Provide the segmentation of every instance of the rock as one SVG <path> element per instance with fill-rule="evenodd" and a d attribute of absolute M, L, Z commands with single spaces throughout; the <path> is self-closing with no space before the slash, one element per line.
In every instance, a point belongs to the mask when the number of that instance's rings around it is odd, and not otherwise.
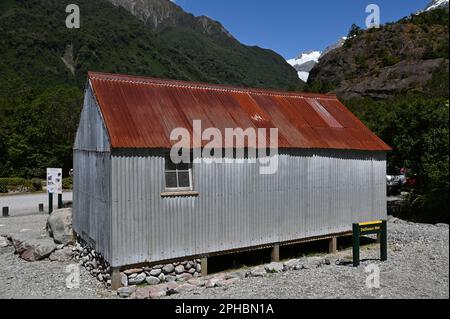
<path fill-rule="evenodd" d="M 201 264 L 199 263 L 197 263 L 195 267 L 196 271 L 196 272 L 201 273 Z"/>
<path fill-rule="evenodd" d="M 172 264 L 168 264 L 164 266 L 163 266 L 162 270 L 164 274 L 167 274 L 165 275 L 172 273 L 175 269 L 175 268 Z"/>
<path fill-rule="evenodd" d="M 120 273 L 120 281 L 123 287 L 127 287 L 128 285 L 128 278 L 126 274 L 124 273 Z"/>
<path fill-rule="evenodd" d="M 136 285 L 140 284 L 146 280 L 146 274 L 144 273 L 139 273 L 141 274 L 137 274 L 134 278 L 130 278 L 128 279 L 128 283 L 131 285 Z"/>
<path fill-rule="evenodd" d="M 22 230 L 21 232 L 15 233 L 10 236 L 10 239 L 15 250 L 15 254 L 20 254 L 25 250 L 24 243 L 27 241 L 38 238 L 43 238 L 47 237 L 40 234 L 42 233 L 38 232 L 29 230 Z"/>
<path fill-rule="evenodd" d="M 179 265 L 175 267 L 175 270 L 176 274 L 181 274 L 185 272 L 185 270 L 184 266 L 180 265 Z"/>
<path fill-rule="evenodd" d="M 27 261 L 34 261 L 41 260 L 49 256 L 55 249 L 53 241 L 50 239 L 36 239 L 28 242 L 28 248 L 23 252 L 20 255 L 21 258 Z"/>
<path fill-rule="evenodd" d="M 298 264 L 299 266 L 299 259 L 292 259 L 290 260 L 285 262 L 284 264 L 284 268 L 287 270 L 291 270 L 295 269 Z"/>
<path fill-rule="evenodd" d="M 265 270 L 269 273 L 278 273 L 283 271 L 284 267 L 283 263 L 277 262 L 273 262 L 264 266 Z"/>
<path fill-rule="evenodd" d="M 178 286 L 174 289 L 176 293 L 182 293 L 191 291 L 197 288 L 195 285 L 192 285 L 188 283 L 185 283 Z"/>
<path fill-rule="evenodd" d="M 165 281 L 168 282 L 172 282 L 176 281 L 177 277 L 176 279 L 176 276 L 168 275 L 165 276 Z"/>
<path fill-rule="evenodd" d="M 303 269 L 313 269 L 318 268 L 326 264 L 327 264 L 327 260 L 325 258 L 317 257 L 305 257 L 307 258 L 303 258 L 299 261 L 302 263 Z M 331 262 L 329 261 L 328 261 L 329 263 Z"/>
<path fill-rule="evenodd" d="M 146 277 L 145 281 L 150 285 L 157 285 L 161 283 L 160 279 L 152 276 L 148 276 L 150 277 Z"/>
<path fill-rule="evenodd" d="M 227 287 L 232 285 L 233 284 L 234 284 L 239 281 L 239 278 L 230 278 L 232 279 L 222 280 L 216 283 L 216 286 L 219 287 Z"/>
<path fill-rule="evenodd" d="M 226 280 L 231 279 L 235 279 L 235 278 L 239 279 L 243 279 L 246 278 L 246 273 L 242 271 L 238 271 L 238 272 L 227 273 L 225 276 L 225 278 Z"/>
<path fill-rule="evenodd" d="M 134 299 L 149 299 L 150 297 L 150 292 L 151 288 L 149 287 L 138 287 L 133 295 Z"/>
<path fill-rule="evenodd" d="M 161 273 L 158 277 L 158 278 L 160 281 L 161 282 L 165 282 L 166 280 L 166 275 L 165 277 L 164 273 Z"/>
<path fill-rule="evenodd" d="M 263 267 L 259 266 L 252 268 L 249 272 L 249 276 L 254 277 L 263 277 L 265 276 L 267 272 L 266 271 Z"/>
<path fill-rule="evenodd" d="M 208 288 L 215 288 L 220 281 L 220 279 L 216 278 L 212 278 L 208 280 L 207 280 L 205 284 L 205 287 Z"/>
<path fill-rule="evenodd" d="M 439 223 L 435 225 L 436 227 L 443 228 L 447 228 L 448 230 L 449 226 L 448 224 L 441 223 Z"/>
<path fill-rule="evenodd" d="M 49 258 L 51 261 L 55 261 L 64 262 L 71 260 L 73 254 L 72 249 L 68 248 L 66 248 L 59 250 L 55 250 L 54 252 L 50 254 Z"/>
<path fill-rule="evenodd" d="M 188 283 L 195 286 L 200 287 L 204 287 L 206 284 L 206 280 L 199 278 L 194 278 L 190 279 L 186 282 Z"/>
<path fill-rule="evenodd" d="M 53 211 L 47 220 L 47 228 L 51 237 L 53 237 L 54 241 L 59 244 L 65 244 L 63 245 L 72 244 L 75 242 L 74 234 L 72 228 L 72 208 L 66 208 L 64 209 L 60 209 Z"/>
<path fill-rule="evenodd" d="M 193 266 L 193 263 L 189 261 L 190 262 L 187 262 L 184 266 L 184 267 L 186 271 L 190 270 Z"/>
<path fill-rule="evenodd" d="M 176 280 L 179 281 L 186 281 L 194 277 L 190 274 L 188 273 L 184 273 L 182 274 L 176 275 Z"/>
<path fill-rule="evenodd" d="M 129 269 L 124 271 L 123 273 L 127 275 L 138 274 L 143 272 L 143 269 L 141 268 L 132 268 L 134 269 Z"/>
<path fill-rule="evenodd" d="M 353 264 L 353 261 L 352 257 L 344 257 L 340 259 L 338 259 L 335 263 L 336 265 L 340 265 L 344 266 Z"/>
<path fill-rule="evenodd" d="M 188 273 L 192 275 L 196 272 L 195 268 L 190 268 L 188 271 Z"/>
<path fill-rule="evenodd" d="M 179 284 L 175 282 L 170 282 L 168 283 L 167 283 L 159 285 L 160 288 L 162 288 L 166 289 L 168 295 L 169 294 L 174 293 L 175 288 L 178 287 Z"/>
<path fill-rule="evenodd" d="M 56 246 L 52 239 L 48 237 L 42 237 L 39 233 L 28 231 L 24 231 L 11 236 L 12 242 L 16 253 L 23 259 L 29 261 L 34 261 L 41 260 L 49 256 L 56 248 Z"/>
<path fill-rule="evenodd" d="M 117 294 L 118 294 L 120 298 L 129 298 L 132 294 L 136 292 L 137 288 L 137 286 L 128 286 L 126 287 L 122 287 L 117 290 Z"/>
<path fill-rule="evenodd" d="M 167 295 L 167 287 L 165 287 L 159 286 L 161 287 L 156 286 L 149 289 L 149 298 L 151 299 L 155 299 L 163 297 Z"/>
<path fill-rule="evenodd" d="M 0 248 L 2 248 L 6 247 L 10 245 L 10 243 L 8 239 L 2 236 L 0 236 Z"/>
<path fill-rule="evenodd" d="M 149 274 L 150 276 L 154 276 L 156 277 L 160 275 L 162 271 L 161 269 L 154 269 L 150 271 Z"/>
<path fill-rule="evenodd" d="M 103 282 L 103 276 L 100 272 L 100 274 L 98 274 L 97 279 L 102 282 Z"/>

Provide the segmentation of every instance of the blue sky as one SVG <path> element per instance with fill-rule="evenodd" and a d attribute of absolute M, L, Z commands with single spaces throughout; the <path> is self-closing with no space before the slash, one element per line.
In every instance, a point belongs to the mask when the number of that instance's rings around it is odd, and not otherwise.
<path fill-rule="evenodd" d="M 264 48 L 270 48 L 287 58 L 291 58 L 303 51 L 312 50 L 322 50 L 342 36 L 346 36 L 352 23 L 364 26 L 367 15 L 364 10 L 368 4 L 375 3 L 381 8 L 381 23 L 395 21 L 426 6 L 431 0 L 294 0 L 175 0 L 185 11 L 198 15 L 205 15 L 219 21 L 241 42 L 248 45 L 257 45 Z"/>

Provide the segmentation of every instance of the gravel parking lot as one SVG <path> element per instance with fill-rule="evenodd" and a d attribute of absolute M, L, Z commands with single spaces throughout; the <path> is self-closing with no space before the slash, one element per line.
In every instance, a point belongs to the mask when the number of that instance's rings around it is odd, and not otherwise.
<path fill-rule="evenodd" d="M 170 296 L 166 298 L 245 298 L 252 299 L 275 298 L 443 298 L 449 299 L 449 225 L 430 225 L 409 223 L 401 220 L 391 219 L 388 224 L 389 260 L 382 263 L 378 261 L 379 249 L 377 245 L 364 246 L 360 256 L 364 259 L 360 268 L 354 268 L 348 264 L 336 264 L 337 260 L 347 259 L 352 256 L 350 248 L 335 255 L 326 256 L 331 264 L 315 268 L 290 271 L 259 278 L 245 278 L 227 287 L 208 289 L 204 288 Z M 111 298 L 116 296 L 82 269 L 81 274 L 81 284 L 79 289 L 66 289 L 65 284 L 65 268 L 69 263 L 43 261 L 31 263 L 23 261 L 14 255 L 12 247 L 0 248 L 0 298 Z M 6 234 L 24 229 L 43 229 L 45 222 L 45 215 L 0 218 L 0 234 Z M 364 269 L 370 264 L 378 265 L 380 270 L 380 288 L 367 288 L 366 281 L 368 274 Z"/>

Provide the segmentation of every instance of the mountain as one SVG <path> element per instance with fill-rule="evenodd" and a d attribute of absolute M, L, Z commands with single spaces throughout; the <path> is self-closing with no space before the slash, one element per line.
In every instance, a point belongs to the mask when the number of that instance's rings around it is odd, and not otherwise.
<path fill-rule="evenodd" d="M 334 43 L 330 45 L 322 52 L 321 57 L 324 56 L 330 52 L 341 47 L 345 44 L 345 42 L 347 39 L 347 37 L 341 37 L 339 40 Z"/>
<path fill-rule="evenodd" d="M 293 59 L 287 60 L 287 62 L 295 68 L 298 73 L 299 78 L 303 81 L 307 82 L 309 75 L 309 73 L 314 66 L 318 61 L 320 56 L 321 56 L 321 52 L 319 51 L 308 51 L 303 53 L 302 53 L 295 58 Z"/>
<path fill-rule="evenodd" d="M 378 29 L 361 30 L 359 34 L 346 40 L 343 46 L 332 51 L 320 58 L 319 63 L 311 70 L 308 85 L 312 90 L 331 91 L 346 99 L 354 97 L 371 97 L 381 99 L 389 97 L 399 93 L 415 90 L 422 91 L 428 89 L 430 84 L 433 79 L 439 78 L 445 81 L 445 73 L 448 82 L 448 53 L 449 49 L 448 16 L 448 9 L 434 9 L 402 19 L 395 23 L 389 23 Z M 445 82 L 434 81 L 435 90 L 445 90 Z"/>
<path fill-rule="evenodd" d="M 304 52 L 300 54 L 295 58 L 286 61 L 295 68 L 297 72 L 299 77 L 303 82 L 307 82 L 309 77 L 309 73 L 312 69 L 318 62 L 321 57 L 334 50 L 340 47 L 345 43 L 346 37 L 343 37 L 333 44 L 327 47 L 323 52 L 319 51 L 310 51 Z"/>
<path fill-rule="evenodd" d="M 285 89 L 299 82 L 295 72 L 284 60 L 281 56 L 270 50 L 242 45 L 229 34 L 219 23 L 204 17 L 195 17 L 183 11 L 169 0 L 153 0 L 127 1 L 115 0 L 77 1 L 81 12 L 81 29 L 67 29 L 64 22 L 66 18 L 65 8 L 71 1 L 41 0 L 4 0 L 0 5 L 0 73 L 8 76 L 1 79 L 0 94 L 20 89 L 25 85 L 33 87 L 59 84 L 77 85 L 80 89 L 84 85 L 87 70 L 92 70 L 171 78 L 227 84 Z M 129 8 L 135 15 L 128 13 Z M 128 9 L 121 8 L 126 5 Z"/>
<path fill-rule="evenodd" d="M 244 86 L 284 89 L 298 86 L 300 82 L 294 69 L 278 54 L 270 50 L 241 44 L 229 34 L 221 24 L 205 17 L 193 17 L 168 0 L 134 1 L 77 0 L 81 15 L 81 29 L 67 29 L 65 23 L 67 17 L 66 6 L 74 2 L 70 0 L 1 0 L 0 8 L 0 176 L 19 176 L 28 177 L 43 176 L 45 167 L 63 167 L 65 172 L 72 167 L 72 146 L 86 82 L 86 73 L 90 70 Z"/>
<path fill-rule="evenodd" d="M 107 0 L 114 5 L 122 7 L 131 13 L 147 25 L 155 29 L 162 29 L 166 27 L 185 27 L 204 34 L 222 37 L 234 38 L 220 23 L 205 16 L 196 17 L 193 15 L 185 12 L 182 8 L 171 1 L 167 0 Z"/>
<path fill-rule="evenodd" d="M 428 11 L 436 9 L 448 8 L 449 6 L 449 0 L 434 0 L 430 2 L 423 11 Z"/>

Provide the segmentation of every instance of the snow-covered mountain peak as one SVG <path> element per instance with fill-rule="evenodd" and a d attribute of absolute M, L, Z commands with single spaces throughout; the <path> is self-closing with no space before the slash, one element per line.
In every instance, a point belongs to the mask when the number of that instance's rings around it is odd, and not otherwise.
<path fill-rule="evenodd" d="M 441 8 L 449 7 L 449 0 L 434 0 L 430 2 L 424 10 L 424 11 L 428 11 L 436 9 Z"/>
<path fill-rule="evenodd" d="M 299 78 L 306 83 L 309 77 L 309 73 L 318 62 L 320 58 L 329 52 L 341 47 L 345 44 L 346 37 L 341 37 L 337 42 L 329 46 L 323 51 L 306 51 L 302 53 L 295 58 L 286 61 L 297 70 Z"/>
<path fill-rule="evenodd" d="M 314 66 L 318 61 L 321 55 L 321 51 L 307 51 L 302 53 L 295 58 L 286 61 L 297 70 L 299 78 L 303 81 L 307 82 L 309 75 L 309 73 Z"/>
<path fill-rule="evenodd" d="M 296 58 L 288 60 L 287 62 L 293 66 L 300 65 L 309 61 L 313 61 L 318 62 L 319 57 L 321 56 L 321 52 L 319 51 L 307 51 L 298 55 Z"/>

